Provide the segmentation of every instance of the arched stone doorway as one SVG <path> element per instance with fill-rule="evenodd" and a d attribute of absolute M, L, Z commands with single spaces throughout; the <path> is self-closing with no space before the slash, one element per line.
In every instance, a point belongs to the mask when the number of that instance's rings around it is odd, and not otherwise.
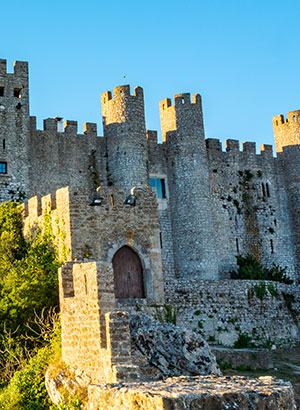
<path fill-rule="evenodd" d="M 127 246 L 123 246 L 116 252 L 112 260 L 113 269 L 114 273 L 115 297 L 119 299 L 136 298 L 144 298 L 145 296 L 143 280 L 143 271 L 141 262 L 139 257 L 131 248 Z"/>

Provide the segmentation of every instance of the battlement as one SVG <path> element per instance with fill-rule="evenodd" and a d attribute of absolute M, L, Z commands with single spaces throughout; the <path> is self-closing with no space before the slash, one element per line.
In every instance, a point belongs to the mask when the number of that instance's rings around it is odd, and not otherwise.
<path fill-rule="evenodd" d="M 191 103 L 191 98 L 190 93 L 182 93 L 174 95 L 174 106 L 177 107 L 185 106 L 198 105 L 201 109 L 201 98 L 200 94 L 194 94 Z M 165 98 L 167 99 L 162 100 L 159 105 L 161 111 L 167 110 L 168 108 L 173 107 L 172 102 L 170 98 Z"/>
<path fill-rule="evenodd" d="M 287 119 L 281 114 L 276 116 L 272 118 L 273 123 L 273 127 L 276 145 L 277 152 L 282 152 L 284 146 L 293 145 L 298 145 L 300 142 L 300 110 L 296 110 L 287 113 Z"/>
<path fill-rule="evenodd" d="M 14 70 L 13 74 L 18 77 L 28 77 L 28 62 L 20 61 L 15 61 L 14 64 Z M 0 75 L 5 76 L 10 73 L 7 72 L 7 60 L 5 59 L 0 59 Z"/>
<path fill-rule="evenodd" d="M 240 150 L 240 145 L 239 140 L 227 139 L 225 142 L 226 151 L 224 152 L 222 149 L 222 145 L 219 139 L 210 138 L 205 140 L 206 143 L 206 147 L 210 154 L 214 152 L 217 154 L 224 153 L 229 153 L 242 154 L 240 153 L 256 155 L 256 142 L 242 142 L 242 150 Z M 273 149 L 272 145 L 264 144 L 260 146 L 260 155 L 269 156 L 273 157 Z"/>
<path fill-rule="evenodd" d="M 78 132 L 78 122 L 76 121 L 70 120 L 66 120 L 64 123 L 64 129 L 65 133 L 72 134 L 77 134 Z"/>
<path fill-rule="evenodd" d="M 226 152 L 238 152 L 240 151 L 239 146 L 239 140 L 229 139 L 225 141 Z"/>
<path fill-rule="evenodd" d="M 171 135 L 174 130 L 179 134 L 194 136 L 204 141 L 203 118 L 201 96 L 198 94 L 194 94 L 191 102 L 191 98 L 190 93 L 183 93 L 174 95 L 174 105 L 172 105 L 171 99 L 167 98 L 161 101 L 159 105 L 160 111 L 161 125 L 163 142 L 167 141 L 168 136 L 173 139 Z"/>
<path fill-rule="evenodd" d="M 84 134 L 86 135 L 97 136 L 97 124 L 95 123 L 84 123 L 83 128 L 84 126 Z"/>
<path fill-rule="evenodd" d="M 130 85 L 121 85 L 123 86 L 118 86 L 114 88 L 113 93 L 113 97 L 111 91 L 107 91 L 102 94 L 101 97 L 101 104 L 103 105 L 108 103 L 109 101 L 117 99 L 124 99 L 130 97 L 136 97 L 143 100 L 144 94 L 143 95 L 143 90 L 141 87 L 137 86 L 134 88 L 134 92 L 131 96 L 130 89 Z"/>
<path fill-rule="evenodd" d="M 43 120 L 43 131 L 50 131 L 63 133 L 70 134 L 78 134 L 78 121 L 68 120 L 64 121 L 64 125 L 61 121 L 63 119 L 55 117 L 56 118 L 48 118 Z M 89 136 L 97 136 L 97 123 L 83 123 L 83 131 L 84 135 Z M 30 116 L 30 130 L 37 130 L 37 118 L 34 116 Z M 60 127 L 61 123 L 63 126 L 61 130 Z"/>
<path fill-rule="evenodd" d="M 23 210 L 23 218 L 28 218 L 32 220 L 36 219 L 37 218 L 42 215 L 46 214 L 51 211 L 56 209 L 56 194 L 49 194 L 47 195 L 42 197 L 38 196 L 35 196 L 31 198 L 26 202 L 22 204 Z"/>
<path fill-rule="evenodd" d="M 282 114 L 275 116 L 272 118 L 274 130 L 275 132 L 275 127 L 280 127 L 281 125 L 289 123 L 290 124 L 296 123 L 300 123 L 300 110 L 295 110 L 287 113 L 287 118 L 285 118 Z"/>

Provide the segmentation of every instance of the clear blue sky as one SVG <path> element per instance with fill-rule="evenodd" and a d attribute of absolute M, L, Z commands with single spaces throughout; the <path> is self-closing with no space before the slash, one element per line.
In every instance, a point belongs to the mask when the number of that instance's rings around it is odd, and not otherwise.
<path fill-rule="evenodd" d="M 273 143 L 272 116 L 300 108 L 300 57 L 299 46 L 300 30 L 298 1 L 278 1 L 188 0 L 184 1 L 170 0 L 77 1 L 61 0 L 16 0 L 2 2 L 0 32 L 1 36 L 0 57 L 8 59 L 8 68 L 12 71 L 13 60 L 25 60 L 30 62 L 30 81 L 31 115 L 37 115 L 40 127 L 44 118 L 60 115 L 67 119 L 78 120 L 81 132 L 84 121 L 101 123 L 100 94 L 105 91 L 123 83 L 123 74 L 132 87 L 139 85 L 144 88 L 146 108 L 147 129 L 160 129 L 158 102 L 179 92 L 201 93 L 203 100 L 206 137 L 219 138 L 223 141 L 227 138 L 237 138 L 241 141 L 256 141 L 258 145 L 265 143 Z"/>

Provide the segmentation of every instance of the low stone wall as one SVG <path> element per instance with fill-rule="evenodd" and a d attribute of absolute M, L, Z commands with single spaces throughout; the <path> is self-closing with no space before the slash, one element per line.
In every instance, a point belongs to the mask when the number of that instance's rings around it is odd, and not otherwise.
<path fill-rule="evenodd" d="M 166 303 L 175 306 L 177 310 L 177 324 L 190 328 L 202 335 L 210 343 L 231 346 L 238 340 L 239 336 L 245 335 L 249 336 L 254 347 L 270 347 L 274 344 L 278 346 L 295 343 L 299 338 L 299 331 L 298 314 L 300 307 L 300 295 L 295 286 L 269 281 L 265 281 L 265 289 L 260 288 L 264 286 L 261 281 L 239 280 L 198 280 L 190 278 L 167 281 L 165 289 L 166 295 Z"/>
<path fill-rule="evenodd" d="M 270 351 L 266 349 L 234 349 L 219 347 L 215 347 L 211 349 L 217 360 L 221 368 L 221 369 L 230 368 L 236 369 L 240 368 L 249 369 L 269 369 L 273 368 L 272 355 Z"/>
<path fill-rule="evenodd" d="M 88 390 L 89 404 L 88 410 L 127 410 L 132 409 L 139 410 L 212 410 L 233 409 L 246 410 L 250 409 L 257 410 L 261 409 L 280 410 L 295 410 L 295 405 L 293 389 L 289 382 L 285 382 L 268 377 L 262 377 L 258 379 L 249 380 L 243 377 L 228 377 L 199 376 L 195 377 L 183 377 L 171 378 L 161 381 L 130 384 L 90 385 Z"/>

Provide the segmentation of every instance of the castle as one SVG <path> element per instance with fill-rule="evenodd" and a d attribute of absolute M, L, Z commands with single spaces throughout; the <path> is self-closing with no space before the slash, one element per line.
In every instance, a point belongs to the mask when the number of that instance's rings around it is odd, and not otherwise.
<path fill-rule="evenodd" d="M 36 128 L 36 118 L 29 115 L 28 64 L 16 61 L 13 74 L 7 73 L 6 60 L 0 60 L 0 201 L 29 199 L 24 205 L 24 228 L 26 233 L 51 209 L 54 230 L 65 233 L 58 239 L 66 254 L 66 264 L 60 269 L 60 283 L 64 360 L 72 366 L 83 368 L 95 380 L 115 380 L 136 371 L 128 354 L 128 330 L 126 314 L 117 316 L 116 308 L 126 311 L 136 308 L 150 312 L 155 306 L 167 303 L 177 306 L 179 322 L 195 329 L 209 340 L 232 345 L 240 333 L 250 333 L 255 341 L 275 343 L 292 342 L 298 338 L 299 328 L 284 295 L 293 295 L 293 303 L 299 304 L 299 296 L 294 287 L 299 282 L 300 262 L 300 181 L 300 111 L 289 112 L 287 120 L 281 115 L 272 118 L 278 157 L 273 156 L 271 145 L 263 145 L 257 155 L 255 143 L 244 142 L 241 151 L 237 140 L 226 140 L 226 153 L 217 139 L 205 139 L 201 95 L 177 94 L 173 101 L 166 99 L 159 104 L 163 142 L 157 143 L 157 132 L 146 129 L 142 88 L 136 87 L 132 93 L 128 84 L 101 95 L 104 136 L 98 137 L 96 124 L 84 123 L 84 134 L 77 134 L 77 122 L 58 118 L 45 118 L 43 131 Z M 229 280 L 229 272 L 236 268 L 236 255 L 254 254 L 263 264 L 287 266 L 289 275 L 294 281 L 294 286 L 277 284 L 278 298 L 268 294 L 263 314 L 255 296 L 250 297 L 254 282 Z M 122 327 L 123 336 L 117 345 L 112 342 Z M 103 377 L 103 370 L 111 372 Z"/>

